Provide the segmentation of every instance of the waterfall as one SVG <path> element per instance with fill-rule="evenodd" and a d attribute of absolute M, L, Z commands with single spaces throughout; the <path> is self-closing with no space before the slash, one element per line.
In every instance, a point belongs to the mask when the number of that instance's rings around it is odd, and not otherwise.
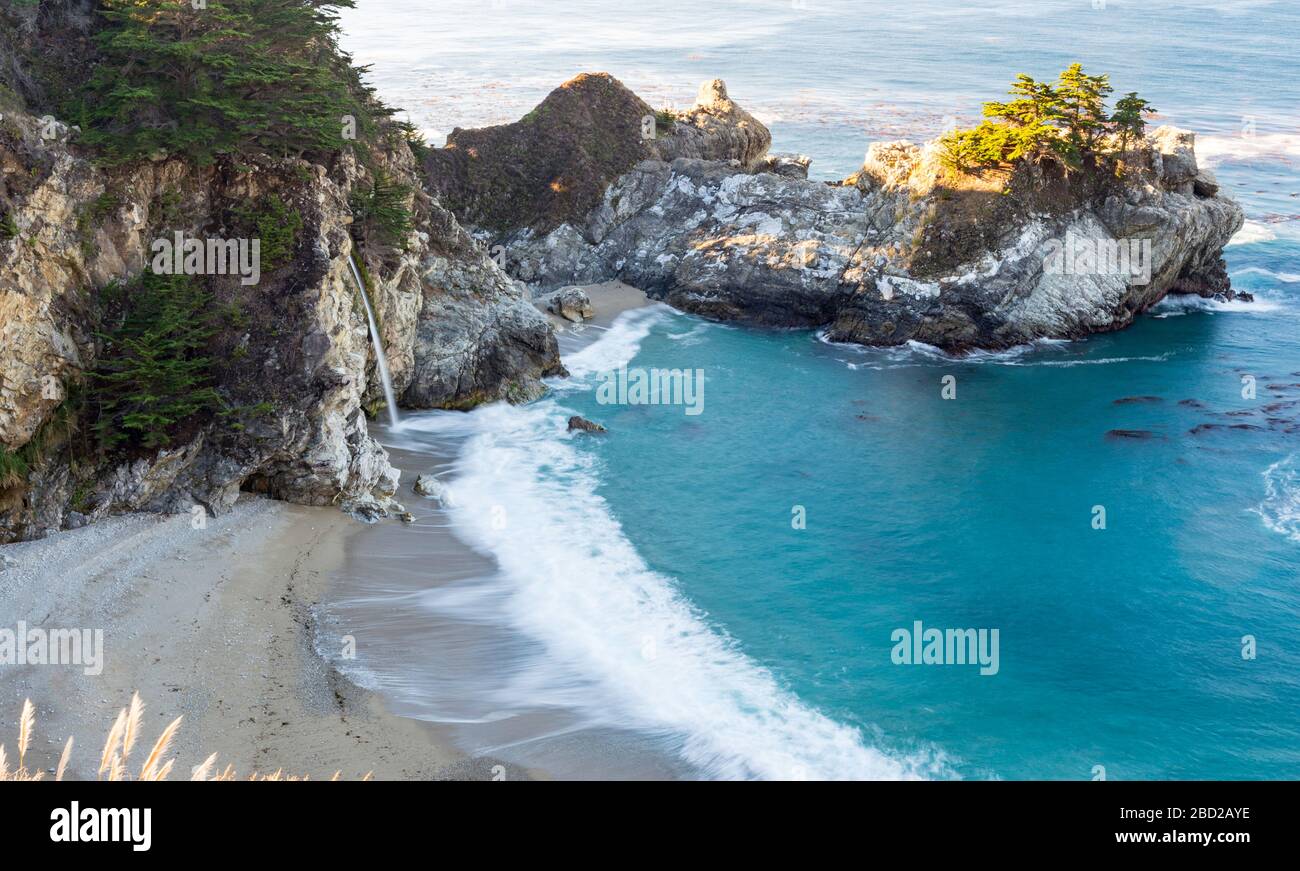
<path fill-rule="evenodd" d="M 377 366 L 380 375 L 391 424 L 397 427 L 401 422 L 387 362 L 373 309 L 367 293 L 365 285 L 352 254 L 350 252 L 348 260 L 355 283 L 360 291 L 367 317 L 370 335 L 376 356 Z"/>

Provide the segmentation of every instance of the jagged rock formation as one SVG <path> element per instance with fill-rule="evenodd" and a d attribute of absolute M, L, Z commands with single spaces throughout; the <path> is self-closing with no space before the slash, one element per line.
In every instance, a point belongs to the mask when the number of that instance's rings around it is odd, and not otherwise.
<path fill-rule="evenodd" d="M 462 221 L 499 232 L 524 230 L 544 235 L 564 223 L 578 221 L 601 202 L 608 186 L 642 160 L 687 157 L 715 160 L 738 159 L 748 169 L 764 156 L 771 142 L 767 129 L 729 99 L 722 81 L 705 83 L 694 107 L 683 113 L 658 112 L 608 74 L 582 74 L 560 86 L 524 118 L 513 124 L 471 130 L 453 129 L 445 148 L 433 150 L 424 160 L 430 188 Z"/>
<path fill-rule="evenodd" d="M 567 423 L 567 431 L 572 432 L 595 433 L 607 433 L 607 428 L 600 424 L 580 416 L 571 416 Z"/>
<path fill-rule="evenodd" d="M 715 81 L 703 88 L 702 105 L 726 100 L 727 110 L 686 124 L 663 145 L 658 154 L 627 168 L 588 209 L 543 210 L 518 199 L 511 220 L 490 226 L 507 259 L 507 271 L 542 292 L 559 286 L 619 279 L 684 310 L 715 318 L 775 326 L 824 328 L 832 340 L 891 346 L 916 339 L 955 352 L 976 348 L 1002 348 L 1046 337 L 1069 338 L 1121 328 L 1169 293 L 1231 294 L 1220 252 L 1244 222 L 1241 210 L 1196 163 L 1193 133 L 1163 127 L 1126 154 L 1124 177 L 1097 170 L 1067 175 L 1053 165 L 1024 165 L 1012 172 L 965 177 L 944 171 L 935 146 L 878 142 L 857 174 L 838 185 L 808 181 L 806 160 L 755 152 L 771 138 L 753 129 L 758 123 L 725 98 L 725 87 Z M 1089 267 L 1051 253 L 1078 242 L 1104 255 L 1133 244 L 1149 274 Z M 493 148 L 506 138 L 513 154 L 531 153 L 533 128 L 521 121 L 488 137 L 460 136 L 476 143 L 476 160 L 494 164 Z M 467 191 L 466 219 L 495 212 L 491 193 Z M 586 154 L 596 149 L 588 129 L 577 127 L 567 147 Z M 699 107 L 677 118 L 698 116 Z"/>
<path fill-rule="evenodd" d="M 113 177 L 96 168 L 65 141 L 43 139 L 40 121 L 10 112 L 0 127 L 0 164 L 5 182 L 1 197 L 18 233 L 0 245 L 0 306 L 5 350 L 0 365 L 0 446 L 13 453 L 25 447 L 64 402 L 70 385 L 83 383 L 97 356 L 96 292 L 115 278 L 126 279 L 145 269 L 152 240 L 174 229 L 199 238 L 223 215 L 223 206 L 277 191 L 303 219 L 302 239 L 293 262 L 241 292 L 237 276 L 219 280 L 218 301 L 239 310 L 242 325 L 219 338 L 220 390 L 231 408 L 269 402 L 271 414 L 210 424 L 152 455 L 72 458 L 56 443 L 23 486 L 7 488 L 0 510 L 0 539 L 36 536 L 61 527 L 70 516 L 77 522 L 124 510 L 182 511 L 199 504 L 216 513 L 230 507 L 246 480 L 280 497 L 309 504 L 385 501 L 396 489 L 396 476 L 383 450 L 368 436 L 360 399 L 366 384 L 367 332 L 354 313 L 354 298 L 345 259 L 349 249 L 347 190 L 325 176 L 324 168 L 289 162 L 267 162 L 242 175 L 196 170 L 176 160 L 152 164 Z"/>

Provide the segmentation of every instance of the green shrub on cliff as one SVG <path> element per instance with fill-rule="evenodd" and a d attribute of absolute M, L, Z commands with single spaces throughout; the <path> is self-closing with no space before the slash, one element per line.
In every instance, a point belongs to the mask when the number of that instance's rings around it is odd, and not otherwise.
<path fill-rule="evenodd" d="M 271 194 L 256 202 L 235 207 L 232 211 L 234 219 L 241 232 L 260 241 L 261 268 L 268 271 L 283 265 L 294 253 L 303 223 L 301 216 L 277 195 Z"/>
<path fill-rule="evenodd" d="M 284 156 L 335 152 L 369 128 L 369 90 L 360 83 L 359 72 L 336 46 L 337 8 L 353 6 L 353 0 L 209 0 L 204 8 L 195 9 L 189 0 L 102 0 L 102 27 L 95 37 L 101 56 L 70 113 L 83 130 L 83 141 L 99 148 L 104 162 L 114 163 L 163 155 L 180 155 L 204 165 L 223 155 L 252 151 Z"/>
<path fill-rule="evenodd" d="M 22 449 L 11 451 L 0 444 L 0 492 L 22 485 L 27 479 L 31 464 L 29 458 Z"/>
<path fill-rule="evenodd" d="M 11 450 L 0 444 L 0 491 L 25 487 L 33 470 L 41 466 L 50 456 L 77 439 L 84 402 L 84 393 L 79 383 L 71 382 L 63 386 L 66 393 L 65 400 L 51 413 L 23 447 Z M 74 444 L 71 456 L 75 460 L 81 452 L 82 445 Z"/>
<path fill-rule="evenodd" d="M 109 448 L 131 444 L 153 449 L 170 444 L 173 427 L 200 414 L 217 411 L 222 402 L 213 388 L 212 359 L 204 353 L 216 329 L 211 293 L 190 276 L 156 275 L 148 271 L 132 287 L 112 286 L 105 291 L 108 308 L 117 312 L 115 328 L 99 335 L 105 346 L 91 378 L 97 389 L 92 393 L 97 412 L 94 430 L 102 447 Z"/>
<path fill-rule="evenodd" d="M 1146 128 L 1143 113 L 1152 111 L 1151 105 L 1132 92 L 1117 102 L 1115 114 L 1108 114 L 1105 101 L 1112 91 L 1108 75 L 1091 76 L 1077 62 L 1060 74 L 1054 83 L 1041 82 L 1021 73 L 1008 92 L 1014 99 L 1007 102 L 989 102 L 984 105 L 985 121 L 972 130 L 956 130 L 941 138 L 942 160 L 949 169 L 962 172 L 1013 164 L 1026 160 L 1056 159 L 1069 170 L 1079 170 L 1089 161 L 1123 152 L 1131 141 L 1142 136 Z M 1119 138 L 1117 150 L 1113 138 Z"/>
<path fill-rule="evenodd" d="M 412 218 L 409 206 L 412 192 L 408 186 L 394 179 L 382 169 L 375 169 L 371 186 L 353 193 L 350 204 L 356 221 L 365 235 L 374 234 L 385 244 L 398 247 L 404 243 L 412 228 Z"/>

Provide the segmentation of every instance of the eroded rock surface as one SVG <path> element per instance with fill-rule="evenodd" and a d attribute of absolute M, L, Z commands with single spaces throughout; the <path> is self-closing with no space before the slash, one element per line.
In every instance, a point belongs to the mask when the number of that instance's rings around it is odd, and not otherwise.
<path fill-rule="evenodd" d="M 1186 150 L 1164 165 L 1157 138 L 1123 186 L 1082 194 L 1059 184 L 1055 202 L 992 190 L 946 190 L 935 180 L 934 151 L 900 143 L 874 146 L 862 171 L 849 184 L 833 185 L 769 173 L 739 173 L 729 164 L 692 160 L 644 161 L 618 181 L 581 227 L 566 225 L 539 239 L 522 234 L 504 243 L 515 275 L 542 288 L 618 278 L 679 308 L 710 317 L 776 326 L 826 327 L 832 340 L 887 346 L 915 340 L 952 350 L 1005 347 L 1046 337 L 1069 338 L 1120 328 L 1171 292 L 1231 293 L 1220 252 L 1244 222 L 1240 207 L 1226 197 L 1196 195 Z M 1134 242 L 1148 259 L 1149 275 L 1051 268 L 1054 245 L 1109 250 Z M 1163 165 L 1174 166 L 1174 176 L 1163 175 Z"/>
<path fill-rule="evenodd" d="M 542 293 L 567 285 L 622 280 L 683 310 L 714 318 L 774 326 L 823 328 L 832 340 L 883 346 L 918 340 L 951 351 L 1002 348 L 1042 338 L 1072 338 L 1123 327 L 1170 292 L 1227 297 L 1232 294 L 1221 251 L 1245 220 L 1238 204 L 1220 194 L 1217 181 L 1197 164 L 1194 133 L 1162 127 L 1125 155 L 1123 177 L 1101 170 L 1067 174 L 1055 165 L 1023 166 L 1011 172 L 959 177 L 943 170 L 935 144 L 876 143 L 859 172 L 840 184 L 807 180 L 807 159 L 765 153 L 769 136 L 754 133 L 758 122 L 730 101 L 721 82 L 709 82 L 694 110 L 678 114 L 674 134 L 637 151 L 629 125 L 614 137 L 629 148 L 598 177 L 606 179 L 637 156 L 596 198 L 591 193 L 560 211 L 513 199 L 517 214 L 503 224 L 476 228 L 506 260 L 506 271 Z M 461 135 L 477 144 L 477 159 L 492 164 L 508 128 L 510 147 L 521 154 L 531 143 L 527 120 L 481 136 Z M 1099 259 L 1122 252 L 1133 257 L 1111 270 L 1083 265 L 1072 254 L 1090 247 Z M 597 151 L 601 138 L 579 126 L 566 146 L 582 155 Z M 465 219 L 495 210 L 491 191 L 469 196 Z M 614 123 L 642 109 L 631 102 Z"/>
<path fill-rule="evenodd" d="M 399 481 L 386 453 L 369 434 L 365 410 L 382 396 L 360 295 L 347 260 L 355 254 L 378 314 L 383 344 L 403 401 L 416 406 L 461 408 L 496 399 L 528 399 L 540 394 L 544 375 L 562 372 L 551 326 L 450 213 L 421 190 L 413 158 L 404 146 L 371 156 L 391 177 L 409 181 L 414 230 L 396 245 L 372 243 L 353 223 L 350 196 L 369 182 L 370 170 L 343 154 L 328 167 L 297 160 L 241 159 L 240 164 L 198 168 L 170 159 L 111 173 L 93 165 L 77 146 L 74 130 L 54 139 L 42 138 L 40 119 L 10 110 L 0 122 L 0 211 L 14 220 L 13 238 L 0 238 L 0 450 L 30 460 L 24 480 L 0 482 L 0 541 L 34 537 L 127 510 L 224 512 L 245 488 L 302 504 L 339 506 L 369 520 L 401 510 L 392 500 Z M 96 316 L 102 291 L 114 279 L 128 283 L 147 266 L 153 240 L 179 231 L 189 238 L 232 238 L 241 231 L 230 225 L 231 208 L 277 197 L 302 220 L 287 262 L 265 266 L 259 284 L 245 288 L 237 275 L 208 277 L 218 307 L 229 314 L 213 341 L 214 381 L 227 413 L 182 427 L 162 450 L 121 452 L 86 448 L 84 408 L 70 408 L 69 391 L 86 387 L 101 348 Z"/>

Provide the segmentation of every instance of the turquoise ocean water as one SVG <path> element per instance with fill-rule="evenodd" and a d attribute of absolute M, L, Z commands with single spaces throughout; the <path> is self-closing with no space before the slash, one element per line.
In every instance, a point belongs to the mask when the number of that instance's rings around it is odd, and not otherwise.
<path fill-rule="evenodd" d="M 496 567 L 399 603 L 422 619 L 489 626 L 509 636 L 478 662 L 479 672 L 501 671 L 490 695 L 456 713 L 462 723 L 562 711 L 565 731 L 614 730 L 673 762 L 685 776 L 1090 778 L 1101 765 L 1109 778 L 1300 778 L 1300 99 L 1292 60 L 1300 14 L 1289 2 L 995 3 L 669 3 L 655 16 L 611 3 L 571 2 L 561 17 L 533 3 L 452 3 L 435 16 L 424 3 L 364 1 L 344 19 L 349 50 L 371 64 L 378 89 L 430 132 L 517 118 L 557 83 L 584 69 L 609 70 L 655 103 L 687 103 L 700 79 L 724 77 L 733 97 L 771 123 L 776 149 L 809 153 L 824 178 L 851 173 L 871 140 L 932 137 L 950 116 L 966 121 L 1018 71 L 1046 77 L 1075 59 L 1151 99 L 1167 121 L 1200 131 L 1200 154 L 1247 210 L 1248 225 L 1226 252 L 1236 285 L 1257 295 L 1256 304 L 1168 301 L 1125 332 L 954 360 L 920 345 L 884 351 L 829 345 L 810 332 L 761 332 L 708 323 L 658 307 L 631 313 L 567 361 L 575 376 L 530 407 L 419 415 L 385 440 L 409 456 L 448 454 L 452 531 Z M 913 626 L 999 630 L 999 671 L 986 677 L 973 667 L 894 665 L 891 632 Z M 450 719 L 448 699 L 476 692 L 465 684 L 420 681 L 446 658 L 446 638 L 364 664 L 375 682 L 429 719 Z M 623 365 L 704 371 L 703 413 L 688 416 L 681 407 L 601 405 L 598 375 Z M 606 438 L 570 437 L 563 422 L 577 412 L 610 426 Z M 1255 638 L 1257 658 L 1243 659 L 1243 636 Z M 956 399 L 940 395 L 947 375 L 956 377 Z M 1147 438 L 1118 438 L 1112 430 L 1144 430 Z M 806 514 L 806 529 L 791 528 L 796 506 Z"/>

